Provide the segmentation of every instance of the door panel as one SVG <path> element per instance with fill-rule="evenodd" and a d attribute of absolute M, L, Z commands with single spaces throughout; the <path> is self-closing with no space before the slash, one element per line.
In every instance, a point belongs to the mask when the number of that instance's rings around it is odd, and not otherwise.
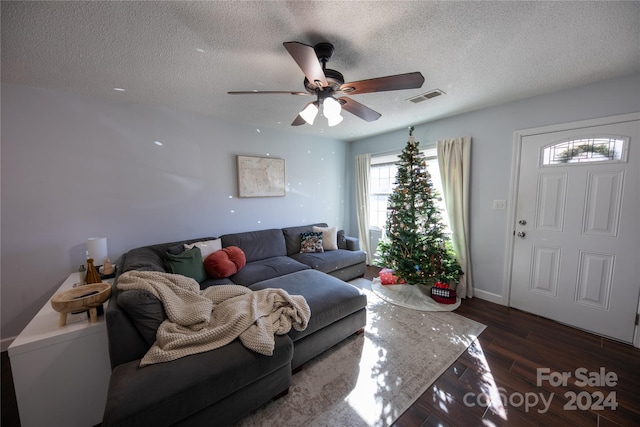
<path fill-rule="evenodd" d="M 561 248 L 545 247 L 534 245 L 532 259 L 532 272 L 531 285 L 530 289 L 556 298 L 558 286 Z"/>
<path fill-rule="evenodd" d="M 630 120 L 625 122 L 523 136 L 521 142 L 520 161 L 514 234 L 510 300 L 511 306 L 599 334 L 632 343 L 640 286 L 640 120 Z M 598 161 L 594 159 L 608 158 L 604 149 L 587 149 L 578 145 L 570 149 L 558 149 L 555 154 L 559 158 L 563 155 L 571 160 L 552 164 L 546 164 L 553 150 L 548 147 L 566 147 L 558 142 L 592 138 L 606 135 L 623 140 L 626 147 L 622 156 L 619 143 L 611 144 L 611 153 L 616 150 L 614 160 Z"/>
<path fill-rule="evenodd" d="M 624 170 L 617 170 L 619 171 L 589 172 L 587 179 L 587 190 L 585 214 L 585 218 L 583 232 L 585 234 L 616 237 L 618 230 L 618 222 L 620 215 L 620 210 L 622 199 L 622 193 L 624 177 Z"/>
<path fill-rule="evenodd" d="M 608 310 L 612 286 L 614 256 L 610 254 L 606 254 L 592 253 L 581 251 L 579 259 L 576 302 Z"/>
<path fill-rule="evenodd" d="M 563 231 L 565 207 L 567 178 L 567 173 L 560 174 L 540 174 L 539 178 L 538 189 L 539 194 L 537 198 L 538 202 L 536 216 L 536 227 L 538 230 L 555 231 Z"/>

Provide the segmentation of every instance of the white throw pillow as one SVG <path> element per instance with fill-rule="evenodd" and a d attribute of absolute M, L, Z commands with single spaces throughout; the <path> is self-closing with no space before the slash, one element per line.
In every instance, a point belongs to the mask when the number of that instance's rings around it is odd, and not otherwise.
<path fill-rule="evenodd" d="M 323 248 L 325 251 L 330 250 L 338 250 L 337 239 L 337 227 L 320 227 L 314 226 L 313 229 L 314 232 L 323 232 L 322 240 L 323 238 Z"/>
<path fill-rule="evenodd" d="M 222 249 L 221 239 L 215 239 L 213 240 L 197 242 L 192 244 L 184 244 L 185 251 L 191 249 L 194 247 L 198 247 L 201 252 L 203 261 L 212 253 Z"/>

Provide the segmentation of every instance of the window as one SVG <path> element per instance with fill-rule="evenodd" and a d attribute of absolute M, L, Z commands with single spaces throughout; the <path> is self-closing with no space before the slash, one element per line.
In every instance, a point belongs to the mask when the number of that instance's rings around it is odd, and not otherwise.
<path fill-rule="evenodd" d="M 383 229 L 387 218 L 387 202 L 390 195 L 395 184 L 395 177 L 397 170 L 395 163 L 383 163 L 379 164 L 372 164 L 370 174 L 370 217 L 369 219 L 370 227 L 374 227 L 379 229 Z"/>
<path fill-rule="evenodd" d="M 387 208 L 388 198 L 395 186 L 395 181 L 397 170 L 396 163 L 398 159 L 398 155 L 388 155 L 384 156 L 375 156 L 371 159 L 370 182 L 370 211 L 369 220 L 370 228 L 384 231 L 387 218 Z M 442 197 L 443 194 L 436 149 L 432 148 L 423 151 L 427 161 L 427 169 L 431 176 L 432 184 L 440 196 L 437 204 L 440 210 L 445 227 L 445 232 L 450 234 L 448 218 L 444 201 Z"/>
<path fill-rule="evenodd" d="M 543 148 L 542 161 L 543 166 L 574 164 L 598 162 L 617 162 L 626 161 L 626 154 L 628 137 L 612 136 L 592 136 L 590 137 L 581 137 L 558 142 Z"/>

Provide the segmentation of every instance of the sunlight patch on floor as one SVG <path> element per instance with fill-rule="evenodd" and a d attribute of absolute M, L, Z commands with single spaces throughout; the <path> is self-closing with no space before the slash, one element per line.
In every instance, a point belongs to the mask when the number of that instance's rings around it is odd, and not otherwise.
<path fill-rule="evenodd" d="M 504 407 L 500 390 L 499 390 L 491 373 L 491 369 L 482 350 L 481 344 L 477 340 L 473 345 L 468 348 L 468 353 L 475 358 L 479 367 L 480 367 L 479 372 L 482 372 L 484 381 L 481 387 L 481 392 L 477 393 L 472 401 L 476 404 L 480 404 L 486 407 L 490 407 L 492 411 L 502 419 L 507 420 L 507 412 Z"/>
<path fill-rule="evenodd" d="M 388 425 L 399 415 L 391 402 L 384 402 L 380 392 L 395 389 L 402 383 L 401 378 L 388 378 L 388 372 L 380 369 L 388 362 L 386 349 L 378 346 L 365 337 L 364 348 L 359 366 L 359 373 L 356 384 L 345 400 L 367 425 Z"/>

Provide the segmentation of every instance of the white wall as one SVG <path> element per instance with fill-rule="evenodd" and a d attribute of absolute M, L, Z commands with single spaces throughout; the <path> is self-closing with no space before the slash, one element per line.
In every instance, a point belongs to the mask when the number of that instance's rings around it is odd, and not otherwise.
<path fill-rule="evenodd" d="M 476 111 L 415 126 L 414 135 L 423 148 L 432 145 L 438 140 L 467 135 L 472 136 L 470 232 L 474 285 L 477 291 L 477 296 L 501 303 L 505 285 L 504 271 L 506 256 L 506 241 L 509 228 L 507 210 L 492 210 L 492 200 L 507 200 L 509 196 L 514 130 L 640 111 L 640 74 L 609 80 Z M 386 134 L 353 142 L 350 148 L 350 158 L 347 164 L 354 164 L 356 155 L 367 152 L 376 153 L 403 149 L 408 139 L 408 129 L 401 129 Z M 351 229 L 357 230 L 357 220 L 353 210 L 350 215 Z M 348 181 L 350 187 L 349 194 L 355 194 L 353 174 L 349 174 Z"/>
<path fill-rule="evenodd" d="M 285 132 L 239 126 L 188 113 L 103 100 L 23 86 L 2 84 L 1 173 L 1 298 L 3 339 L 17 335 L 69 274 L 85 261 L 86 238 L 107 236 L 110 258 L 114 260 L 129 249 L 143 245 L 227 233 L 323 222 L 344 227 L 346 208 L 344 195 L 346 142 L 321 138 L 301 137 Z M 273 156 L 286 159 L 287 192 L 285 197 L 241 199 L 237 197 L 235 155 Z M 161 148 L 153 143 L 157 140 L 164 144 Z"/>

